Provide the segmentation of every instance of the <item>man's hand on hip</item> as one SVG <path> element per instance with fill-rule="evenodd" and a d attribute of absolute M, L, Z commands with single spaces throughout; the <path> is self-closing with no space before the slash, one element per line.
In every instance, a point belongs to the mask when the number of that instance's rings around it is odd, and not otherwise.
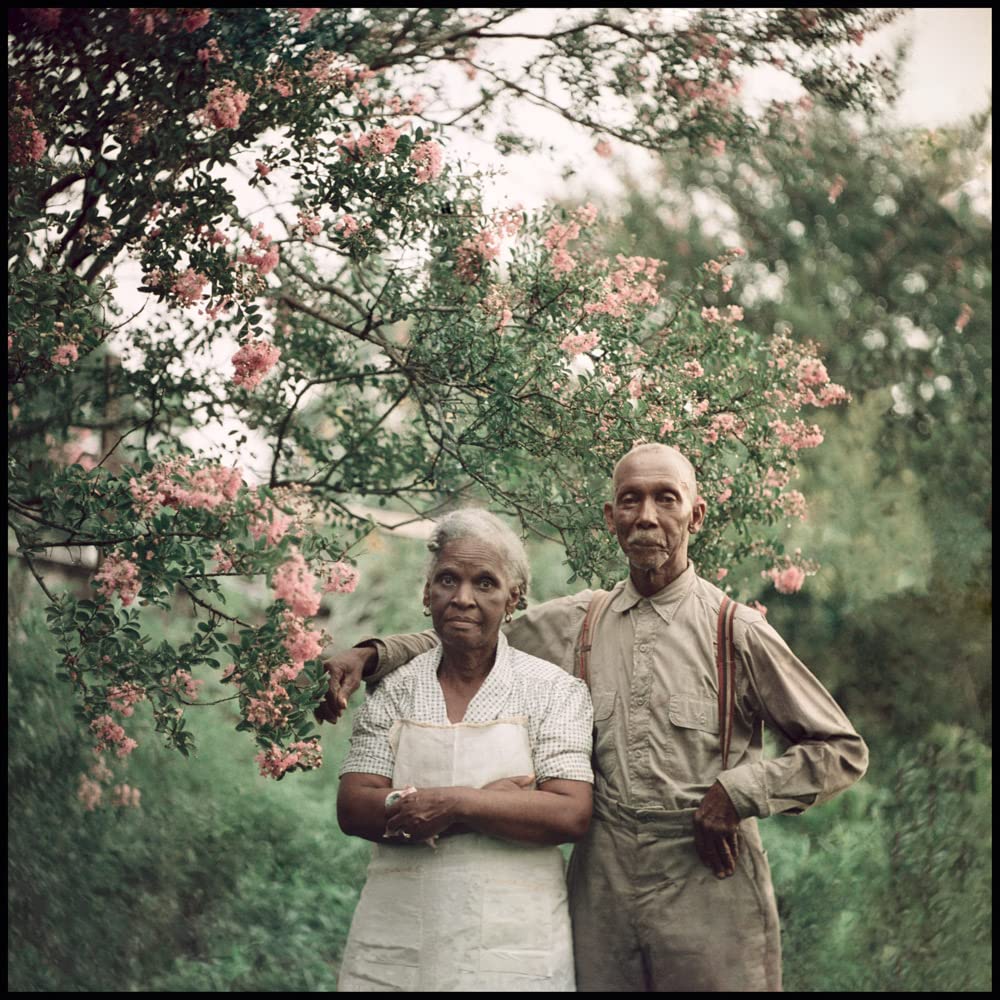
<path fill-rule="evenodd" d="M 335 723 L 346 709 L 350 697 L 361 684 L 365 671 L 375 665 L 378 653 L 374 646 L 364 646 L 346 650 L 325 661 L 324 668 L 328 675 L 328 691 L 313 713 L 318 723 L 326 722 Z"/>
<path fill-rule="evenodd" d="M 739 850 L 739 826 L 740 818 L 724 787 L 717 780 L 709 789 L 693 817 L 696 848 L 701 859 L 720 879 L 734 875 Z"/>

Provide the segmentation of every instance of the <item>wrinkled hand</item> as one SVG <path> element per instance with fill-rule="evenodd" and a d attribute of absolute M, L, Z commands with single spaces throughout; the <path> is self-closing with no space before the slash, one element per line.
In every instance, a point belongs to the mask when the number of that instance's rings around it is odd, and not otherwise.
<path fill-rule="evenodd" d="M 523 791 L 531 791 L 535 789 L 535 779 L 534 775 L 522 775 L 498 779 L 483 786 L 483 790 L 516 792 Z"/>
<path fill-rule="evenodd" d="M 709 789 L 693 817 L 696 848 L 701 859 L 720 879 L 734 875 L 739 849 L 739 817 L 733 804 L 723 786 L 717 780 Z"/>
<path fill-rule="evenodd" d="M 370 646 L 345 650 L 324 662 L 324 667 L 328 676 L 328 691 L 313 712 L 318 723 L 327 722 L 335 724 L 346 709 L 350 697 L 360 686 L 366 667 L 375 660 L 376 650 Z"/>
<path fill-rule="evenodd" d="M 430 840 L 448 829 L 456 819 L 458 801 L 462 788 L 422 788 L 404 796 L 386 809 L 386 836 L 400 836 L 416 840 Z"/>

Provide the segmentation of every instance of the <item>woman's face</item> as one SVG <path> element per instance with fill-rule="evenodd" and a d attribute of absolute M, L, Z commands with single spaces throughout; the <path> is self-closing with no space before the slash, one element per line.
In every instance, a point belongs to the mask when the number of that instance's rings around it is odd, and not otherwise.
<path fill-rule="evenodd" d="M 476 539 L 468 538 L 448 542 L 442 549 L 424 591 L 424 605 L 430 609 L 434 627 L 444 645 L 470 650 L 491 647 L 496 644 L 500 625 L 505 615 L 515 610 L 519 594 L 504 572 L 501 556 L 491 545 Z"/>

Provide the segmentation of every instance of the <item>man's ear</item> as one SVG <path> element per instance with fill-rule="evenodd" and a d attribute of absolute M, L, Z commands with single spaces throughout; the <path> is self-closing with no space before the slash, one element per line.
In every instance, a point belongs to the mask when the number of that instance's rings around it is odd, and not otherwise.
<path fill-rule="evenodd" d="M 617 534 L 613 513 L 613 506 L 610 502 L 606 502 L 603 509 L 604 517 L 607 528 L 613 534 Z"/>
<path fill-rule="evenodd" d="M 423 604 L 425 608 L 429 608 L 430 604 L 430 592 L 429 583 L 425 583 L 423 591 L 422 600 Z"/>
<path fill-rule="evenodd" d="M 692 513 L 689 525 L 689 533 L 696 533 L 702 528 L 705 519 L 707 506 L 705 501 L 700 495 L 695 498 L 692 508 Z"/>
<path fill-rule="evenodd" d="M 506 614 L 512 614 L 516 610 L 520 602 L 520 596 L 521 596 L 519 587 L 513 586 L 510 590 L 506 608 Z"/>

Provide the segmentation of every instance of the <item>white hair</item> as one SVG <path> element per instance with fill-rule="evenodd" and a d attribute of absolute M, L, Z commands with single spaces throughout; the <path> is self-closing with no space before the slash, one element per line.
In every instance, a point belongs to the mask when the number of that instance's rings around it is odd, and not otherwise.
<path fill-rule="evenodd" d="M 431 554 L 427 568 L 427 578 L 429 583 L 442 550 L 448 543 L 464 539 L 474 539 L 495 549 L 500 555 L 504 573 L 519 592 L 518 609 L 527 607 L 525 598 L 530 582 L 530 569 L 527 554 L 520 539 L 511 528 L 495 515 L 481 508 L 468 507 L 456 510 L 447 514 L 437 521 L 427 547 Z"/>

